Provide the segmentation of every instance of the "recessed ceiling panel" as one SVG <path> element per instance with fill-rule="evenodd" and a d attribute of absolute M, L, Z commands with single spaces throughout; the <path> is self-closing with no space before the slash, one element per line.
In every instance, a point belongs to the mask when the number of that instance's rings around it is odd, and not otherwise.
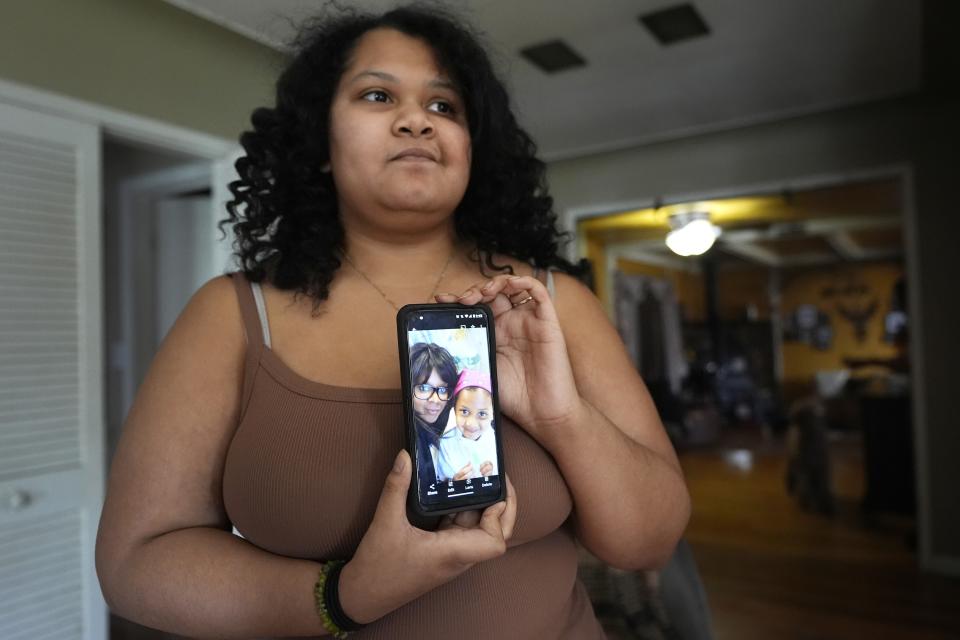
<path fill-rule="evenodd" d="M 710 31 L 709 37 L 691 39 L 674 46 L 663 46 L 644 32 L 637 18 L 665 8 L 658 0 L 608 0 L 592 3 L 562 3 L 551 0 L 500 1 L 492 0 L 450 0 L 449 7 L 464 14 L 485 36 L 508 83 L 521 120 L 548 161 L 832 109 L 910 93 L 920 86 L 921 2 L 910 0 L 697 0 L 694 4 Z M 312 0 L 166 0 L 175 5 L 253 37 L 280 45 L 290 42 L 294 26 L 324 6 Z M 523 59 L 519 52 L 533 43 L 561 40 L 590 64 L 574 73 L 546 74 Z M 393 0 L 352 0 L 351 8 L 382 10 L 394 6 Z"/>
<path fill-rule="evenodd" d="M 702 17 L 692 4 L 682 4 L 639 16 L 641 22 L 660 44 L 668 45 L 687 40 L 708 35 L 710 30 Z"/>
<path fill-rule="evenodd" d="M 560 40 L 554 40 L 520 49 L 521 55 L 546 73 L 552 73 L 586 65 L 585 60 L 574 51 L 567 44 Z"/>

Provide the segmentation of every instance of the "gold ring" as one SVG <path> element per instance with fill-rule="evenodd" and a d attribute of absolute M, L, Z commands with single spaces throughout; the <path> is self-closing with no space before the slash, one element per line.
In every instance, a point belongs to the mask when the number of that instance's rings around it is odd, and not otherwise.
<path fill-rule="evenodd" d="M 515 303 L 512 302 L 512 306 L 515 308 L 527 303 L 532 300 L 533 300 L 533 296 L 532 295 L 528 295 L 527 297 L 520 301 Z"/>

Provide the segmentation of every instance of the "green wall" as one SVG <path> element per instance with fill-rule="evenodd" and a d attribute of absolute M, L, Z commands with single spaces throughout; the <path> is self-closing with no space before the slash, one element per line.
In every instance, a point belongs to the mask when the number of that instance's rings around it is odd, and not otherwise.
<path fill-rule="evenodd" d="M 250 112 L 257 106 L 272 103 L 273 84 L 286 58 L 280 53 L 159 0 L 26 0 L 5 3 L 0 21 L 0 79 L 22 84 L 234 140 L 248 125 Z"/>

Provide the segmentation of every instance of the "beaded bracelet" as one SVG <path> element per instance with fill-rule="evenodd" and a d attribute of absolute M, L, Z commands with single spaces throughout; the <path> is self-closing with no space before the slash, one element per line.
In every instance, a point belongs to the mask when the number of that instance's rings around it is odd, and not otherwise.
<path fill-rule="evenodd" d="M 338 593 L 340 572 L 345 562 L 341 561 L 329 561 L 323 565 L 314 588 L 315 606 L 324 627 L 335 638 L 340 639 L 347 638 L 349 633 L 363 628 L 363 625 L 352 620 L 341 608 Z"/>

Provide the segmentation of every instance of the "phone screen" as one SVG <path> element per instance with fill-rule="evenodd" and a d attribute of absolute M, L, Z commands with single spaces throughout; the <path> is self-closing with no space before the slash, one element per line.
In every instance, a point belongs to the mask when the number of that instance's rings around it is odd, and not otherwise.
<path fill-rule="evenodd" d="M 498 427 L 499 409 L 489 310 L 484 308 L 452 306 L 427 308 L 421 306 L 405 314 L 403 321 L 406 336 L 408 394 L 411 398 L 408 407 L 417 476 L 417 495 L 421 508 L 428 512 L 445 511 L 491 503 L 501 497 L 502 452 Z"/>

